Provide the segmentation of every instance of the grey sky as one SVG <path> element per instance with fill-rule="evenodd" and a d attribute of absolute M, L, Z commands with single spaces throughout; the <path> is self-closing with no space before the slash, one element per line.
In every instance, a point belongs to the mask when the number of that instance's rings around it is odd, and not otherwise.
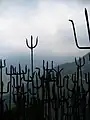
<path fill-rule="evenodd" d="M 2 0 L 0 6 L 0 54 L 9 54 L 23 52 L 25 53 L 29 51 L 25 43 L 25 38 L 28 38 L 30 44 L 30 35 L 32 34 L 34 38 L 34 42 L 35 44 L 35 39 L 38 35 L 39 39 L 39 43 L 35 51 L 38 54 L 59 55 L 65 55 L 63 56 L 72 55 L 82 55 L 88 52 L 90 50 L 78 50 L 75 44 L 72 29 L 71 23 L 67 20 L 69 19 L 73 19 L 76 25 L 78 39 L 79 43 L 81 46 L 85 45 L 89 45 L 85 21 L 84 10 L 85 6 L 88 10 L 89 16 L 90 14 L 90 7 L 89 2 L 85 0 L 86 1 L 84 4 L 84 0 L 81 0 L 80 2 L 73 0 L 68 0 L 68 2 L 61 0 L 36 0 L 38 1 L 33 0 L 33 2 L 30 0 L 14 0 L 16 1 L 10 0 Z"/>

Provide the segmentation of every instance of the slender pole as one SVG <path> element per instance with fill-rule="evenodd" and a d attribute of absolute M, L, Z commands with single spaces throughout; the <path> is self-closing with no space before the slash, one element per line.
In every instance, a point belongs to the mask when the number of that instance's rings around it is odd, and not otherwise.
<path fill-rule="evenodd" d="M 32 94 L 34 98 L 34 87 L 33 74 L 33 49 L 37 46 L 38 42 L 38 36 L 36 39 L 36 43 L 33 47 L 33 38 L 31 34 L 31 46 L 29 46 L 27 38 L 26 40 L 26 44 L 29 49 L 31 49 L 31 73 L 32 85 Z"/>

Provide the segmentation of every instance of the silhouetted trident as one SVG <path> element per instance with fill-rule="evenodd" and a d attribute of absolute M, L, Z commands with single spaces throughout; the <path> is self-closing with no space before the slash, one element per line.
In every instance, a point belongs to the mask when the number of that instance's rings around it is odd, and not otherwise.
<path fill-rule="evenodd" d="M 33 47 L 33 36 L 31 34 L 31 46 L 29 46 L 27 38 L 26 39 L 26 44 L 29 49 L 31 49 L 31 67 L 32 77 L 31 75 L 32 81 L 32 85 L 34 85 L 33 82 L 33 76 L 34 78 L 33 73 L 33 49 L 37 46 L 38 42 L 38 36 L 36 39 L 36 43 Z M 33 91 L 32 91 L 34 94 L 34 89 L 32 88 Z"/>
<path fill-rule="evenodd" d="M 82 47 L 78 45 L 78 44 L 76 32 L 75 27 L 73 20 L 69 19 L 71 20 L 69 20 L 72 24 L 74 35 L 76 46 L 80 49 L 90 49 L 90 47 L 84 47 L 86 46 Z M 90 43 L 90 32 L 89 23 L 87 10 L 85 7 L 85 15 L 87 27 L 88 33 L 89 41 Z"/>

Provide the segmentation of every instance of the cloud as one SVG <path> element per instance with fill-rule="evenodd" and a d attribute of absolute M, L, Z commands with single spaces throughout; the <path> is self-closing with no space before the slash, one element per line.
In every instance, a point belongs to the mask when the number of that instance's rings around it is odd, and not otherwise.
<path fill-rule="evenodd" d="M 39 39 L 39 43 L 36 49 L 35 48 L 35 53 L 39 54 L 60 55 L 71 55 L 82 54 L 78 51 L 82 52 L 76 48 L 73 35 L 72 28 L 70 22 L 69 23 L 68 19 L 73 19 L 75 22 L 77 30 L 79 42 L 81 44 L 79 45 L 84 44 L 88 45 L 88 40 L 86 44 L 86 42 L 84 39 L 88 38 L 87 37 L 85 26 L 84 15 L 84 8 L 81 7 L 76 4 L 66 4 L 65 2 L 53 1 L 42 1 L 38 0 L 38 1 L 36 4 L 35 1 L 30 4 L 29 0 L 28 2 L 27 2 L 19 0 L 19 2 L 10 2 L 12 1 L 6 2 L 7 1 L 2 2 L 2 4 L 0 10 L 1 15 L 0 18 L 0 50 L 1 50 L 0 54 L 8 53 L 6 54 L 17 52 L 25 52 L 25 53 L 29 52 L 29 50 L 26 45 L 25 43 L 25 39 L 26 37 L 29 41 L 29 45 L 30 43 L 30 35 L 32 34 L 34 37 L 34 45 L 35 43 L 35 39 L 38 35 Z M 7 9 L 5 10 L 4 8 L 6 7 Z M 86 34 L 86 38 L 85 36 Z"/>
<path fill-rule="evenodd" d="M 86 4 L 90 3 L 90 0 L 72 0 L 72 1 L 75 1 L 79 3 Z M 71 0 L 70 0 L 71 1 Z"/>

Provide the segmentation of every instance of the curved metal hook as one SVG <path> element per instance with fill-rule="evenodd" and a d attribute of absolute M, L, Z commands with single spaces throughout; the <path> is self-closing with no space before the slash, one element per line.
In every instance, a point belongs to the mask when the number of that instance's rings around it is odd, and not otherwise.
<path fill-rule="evenodd" d="M 87 26 L 88 33 L 89 41 L 90 43 L 90 30 L 89 26 L 88 13 L 86 7 L 85 9 L 85 15 Z"/>
<path fill-rule="evenodd" d="M 72 24 L 74 35 L 76 46 L 80 49 L 90 49 L 90 47 L 84 47 L 86 46 L 83 47 L 79 46 L 77 41 L 77 37 L 75 27 L 73 20 L 69 19 L 69 20 Z M 89 26 L 88 15 L 86 7 L 85 10 L 85 14 L 87 26 L 88 33 L 89 39 L 90 42 L 90 31 Z"/>

